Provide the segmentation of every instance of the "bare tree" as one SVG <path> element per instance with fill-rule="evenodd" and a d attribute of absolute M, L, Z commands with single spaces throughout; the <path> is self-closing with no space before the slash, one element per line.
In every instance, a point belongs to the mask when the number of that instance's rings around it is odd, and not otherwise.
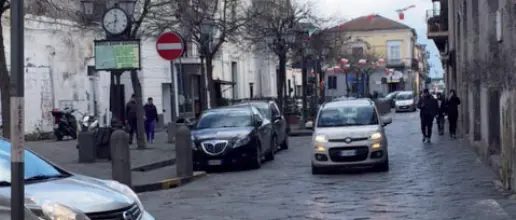
<path fill-rule="evenodd" d="M 364 90 L 362 95 L 367 95 L 370 93 L 369 89 L 370 80 L 370 76 L 378 70 L 384 68 L 378 61 L 382 58 L 382 55 L 377 53 L 373 50 L 371 50 L 370 45 L 364 41 L 365 47 L 354 47 L 353 44 L 357 42 L 349 42 L 344 44 L 342 50 L 338 56 L 341 58 L 347 59 L 349 63 L 349 69 L 346 71 L 355 72 L 355 88 L 353 92 L 358 92 L 359 83 L 358 79 L 361 75 L 365 77 L 364 84 Z M 363 60 L 367 63 L 363 64 L 360 64 L 360 60 Z"/>
<path fill-rule="evenodd" d="M 201 80 L 203 95 L 206 97 L 206 92 L 209 91 L 210 103 L 212 107 L 216 106 L 217 102 L 214 89 L 213 72 L 213 61 L 220 52 L 223 43 L 228 42 L 237 42 L 239 30 L 243 28 L 245 24 L 249 22 L 254 18 L 256 13 L 245 0 L 193 0 L 189 1 L 179 0 L 174 2 L 170 2 L 161 9 L 160 14 L 169 16 L 156 16 L 151 26 L 155 29 L 164 29 L 172 27 L 183 29 L 183 37 L 188 40 L 192 40 L 200 47 L 199 51 L 205 60 L 206 70 Z M 204 29 L 208 24 L 213 28 L 212 33 L 206 34 Z M 205 97 L 202 106 L 206 109 L 208 103 Z"/>
<path fill-rule="evenodd" d="M 277 74 L 276 78 L 277 82 L 277 95 L 279 102 L 279 107 L 283 112 L 284 102 L 284 98 L 286 94 L 286 89 L 285 85 L 286 77 L 286 67 L 289 56 L 289 51 L 291 51 L 293 56 L 291 59 L 298 59 L 298 50 L 304 46 L 299 40 L 305 41 L 308 33 L 304 26 L 316 27 L 321 23 L 322 19 L 316 16 L 312 13 L 310 4 L 298 4 L 290 0 L 262 0 L 253 2 L 253 7 L 257 10 L 261 12 L 257 18 L 247 24 L 242 34 L 246 41 L 254 46 L 256 50 L 264 51 L 268 47 L 276 55 L 279 61 Z M 296 34 L 296 42 L 289 42 L 289 38 L 292 34 Z M 272 40 L 272 42 L 266 42 L 266 38 Z"/>

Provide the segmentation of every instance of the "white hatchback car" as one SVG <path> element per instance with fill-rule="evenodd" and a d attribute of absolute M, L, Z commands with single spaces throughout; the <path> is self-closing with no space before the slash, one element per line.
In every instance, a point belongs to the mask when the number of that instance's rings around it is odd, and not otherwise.
<path fill-rule="evenodd" d="M 319 109 L 318 115 L 312 127 L 314 131 L 312 141 L 313 152 L 312 157 L 312 174 L 319 174 L 331 168 L 366 167 L 372 167 L 382 171 L 389 171 L 388 148 L 388 142 L 384 132 L 384 126 L 393 122 L 390 115 L 380 116 L 373 101 L 369 99 L 356 99 L 354 100 L 343 100 L 326 103 Z"/>

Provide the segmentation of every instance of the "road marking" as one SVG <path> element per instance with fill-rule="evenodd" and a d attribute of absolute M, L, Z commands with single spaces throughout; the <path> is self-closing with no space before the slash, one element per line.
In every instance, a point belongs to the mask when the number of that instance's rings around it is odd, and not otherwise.
<path fill-rule="evenodd" d="M 161 43 L 157 44 L 157 49 L 160 50 L 178 50 L 182 49 L 182 44 L 180 43 Z"/>

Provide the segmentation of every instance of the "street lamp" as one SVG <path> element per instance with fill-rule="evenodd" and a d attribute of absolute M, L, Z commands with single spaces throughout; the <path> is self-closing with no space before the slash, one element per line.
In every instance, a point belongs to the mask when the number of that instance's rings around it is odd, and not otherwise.
<path fill-rule="evenodd" d="M 134 14 L 136 2 L 138 0 L 121 0 L 119 1 L 118 2 L 118 7 L 119 7 L 123 10 L 132 18 Z"/>
<path fill-rule="evenodd" d="M 202 22 L 199 27 L 200 35 L 200 46 L 199 50 L 201 66 L 201 83 L 202 91 L 200 95 L 200 101 L 199 103 L 202 111 L 208 109 L 208 88 L 206 83 L 207 77 L 206 68 L 204 62 L 205 57 L 211 52 L 211 41 L 214 34 L 215 28 L 215 24 L 213 20 L 207 19 Z"/>
<path fill-rule="evenodd" d="M 95 0 L 81 0 L 81 8 L 83 13 L 88 17 L 92 16 L 94 13 L 94 6 Z"/>

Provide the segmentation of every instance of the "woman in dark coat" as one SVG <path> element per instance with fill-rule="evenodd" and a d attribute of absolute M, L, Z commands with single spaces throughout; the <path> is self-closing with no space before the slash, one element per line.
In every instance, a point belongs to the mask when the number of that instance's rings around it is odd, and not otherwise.
<path fill-rule="evenodd" d="M 447 108 L 447 112 L 449 124 L 449 127 L 450 137 L 455 138 L 456 136 L 456 131 L 458 116 L 458 107 L 460 104 L 460 100 L 458 96 L 456 95 L 456 91 L 452 89 L 451 91 L 450 89 L 450 94 L 448 99 L 446 103 Z"/>
<path fill-rule="evenodd" d="M 442 93 L 437 93 L 438 109 L 437 115 L 436 115 L 438 127 L 439 135 L 444 135 L 444 116 L 445 116 L 447 112 L 446 103 L 446 99 Z"/>

